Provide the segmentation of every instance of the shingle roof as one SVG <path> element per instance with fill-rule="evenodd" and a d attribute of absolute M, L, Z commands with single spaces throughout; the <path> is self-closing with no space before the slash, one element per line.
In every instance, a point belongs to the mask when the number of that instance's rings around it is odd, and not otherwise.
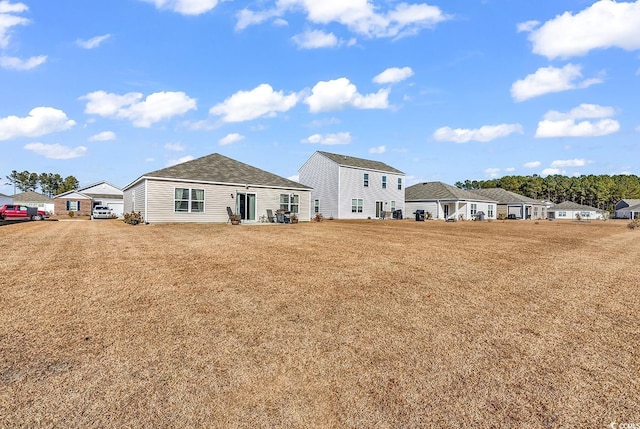
<path fill-rule="evenodd" d="M 108 194 L 88 193 L 83 192 L 83 194 L 90 197 L 94 199 L 108 199 L 119 200 L 123 199 L 123 195 Z"/>
<path fill-rule="evenodd" d="M 629 207 L 634 207 L 640 204 L 640 199 L 622 199 L 621 201 L 625 202 L 628 206 Z"/>
<path fill-rule="evenodd" d="M 488 188 L 484 189 L 471 190 L 470 192 L 474 193 L 486 198 L 489 198 L 496 201 L 501 204 L 515 203 L 534 204 L 542 204 L 542 202 L 501 188 Z"/>
<path fill-rule="evenodd" d="M 380 171 L 404 175 L 403 172 L 382 162 L 353 157 L 321 151 L 317 152 L 343 166 L 355 167 L 363 169 Z"/>
<path fill-rule="evenodd" d="M 310 187 L 249 165 L 216 153 L 209 155 L 145 174 L 141 177 L 152 178 L 177 179 L 201 182 L 263 186 L 269 186 L 285 188 L 306 189 L 311 189 Z M 125 189 L 138 181 L 139 179 L 128 185 Z"/>
<path fill-rule="evenodd" d="M 601 210 L 590 206 L 584 205 L 579 204 L 571 201 L 564 201 L 549 208 L 550 211 L 565 210 L 576 210 L 591 211 L 595 211 L 600 212 Z"/>
<path fill-rule="evenodd" d="M 495 202 L 496 200 L 478 195 L 441 182 L 426 182 L 410 186 L 405 189 L 405 201 L 436 200 L 454 200 L 477 201 L 488 201 Z"/>
<path fill-rule="evenodd" d="M 52 199 L 46 196 L 33 191 L 26 191 L 26 192 L 15 194 L 13 198 L 14 203 L 23 202 L 30 202 L 53 203 Z"/>

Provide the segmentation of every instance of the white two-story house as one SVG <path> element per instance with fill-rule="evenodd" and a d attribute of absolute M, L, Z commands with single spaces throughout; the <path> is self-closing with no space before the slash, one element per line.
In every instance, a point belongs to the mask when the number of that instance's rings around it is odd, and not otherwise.
<path fill-rule="evenodd" d="M 325 152 L 317 151 L 309 158 L 299 170 L 299 182 L 313 188 L 311 192 L 312 216 L 319 214 L 326 218 L 332 217 L 336 219 L 356 219 L 379 218 L 383 217 L 383 213 L 390 218 L 393 212 L 404 210 L 405 173 L 381 162 Z"/>

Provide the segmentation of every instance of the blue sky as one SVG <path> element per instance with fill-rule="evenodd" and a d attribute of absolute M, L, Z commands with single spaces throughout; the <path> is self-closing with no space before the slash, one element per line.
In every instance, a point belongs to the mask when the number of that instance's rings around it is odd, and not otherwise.
<path fill-rule="evenodd" d="M 481 180 L 508 175 L 640 174 L 640 116 L 637 109 L 640 92 L 640 2 L 562 0 L 538 2 L 504 0 L 416 1 L 344 0 L 283 0 L 233 1 L 201 0 L 98 0 L 69 2 L 0 0 L 0 193 L 14 192 L 4 179 L 12 170 L 73 175 L 85 186 L 103 180 L 122 187 L 147 172 L 216 152 L 286 177 L 292 177 L 314 151 L 320 150 L 382 161 L 407 173 L 407 183 L 437 180 L 452 184 L 466 179 Z"/>

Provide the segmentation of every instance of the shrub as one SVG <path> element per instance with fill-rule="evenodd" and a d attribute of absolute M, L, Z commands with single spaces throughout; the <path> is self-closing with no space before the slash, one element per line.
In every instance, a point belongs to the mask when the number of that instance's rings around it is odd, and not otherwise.
<path fill-rule="evenodd" d="M 629 229 L 635 230 L 636 228 L 640 228 L 640 218 L 630 221 L 627 225 Z"/>
<path fill-rule="evenodd" d="M 582 216 L 578 213 L 576 213 L 575 218 L 578 221 L 582 220 Z"/>
<path fill-rule="evenodd" d="M 142 212 L 133 212 L 129 213 L 124 213 L 124 220 L 123 218 L 124 223 L 130 224 L 132 225 L 136 225 L 142 222 L 143 220 L 141 213 Z"/>
<path fill-rule="evenodd" d="M 68 214 L 69 217 L 72 218 L 74 217 L 75 213 L 74 211 L 69 211 Z"/>
<path fill-rule="evenodd" d="M 502 213 L 500 213 L 497 215 L 497 219 L 500 220 L 505 220 L 507 218 L 506 214 Z"/>
<path fill-rule="evenodd" d="M 314 219 L 316 222 L 320 222 L 324 219 L 323 218 L 322 214 L 319 213 L 315 215 Z"/>
<path fill-rule="evenodd" d="M 432 213 L 428 211 L 425 214 L 425 216 L 427 220 L 431 220 L 433 217 Z"/>

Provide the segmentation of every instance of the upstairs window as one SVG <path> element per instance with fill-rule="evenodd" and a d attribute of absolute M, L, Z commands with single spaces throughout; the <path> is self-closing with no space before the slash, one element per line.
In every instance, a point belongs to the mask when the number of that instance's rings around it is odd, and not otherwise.
<path fill-rule="evenodd" d="M 398 190 L 402 190 L 402 178 L 398 178 L 398 182 L 397 184 L 398 188 L 397 188 Z"/>
<path fill-rule="evenodd" d="M 364 173 L 364 187 L 368 187 L 369 185 L 369 175 L 368 173 Z"/>
<path fill-rule="evenodd" d="M 382 189 L 386 189 L 387 187 L 387 178 L 386 176 L 382 176 Z"/>

